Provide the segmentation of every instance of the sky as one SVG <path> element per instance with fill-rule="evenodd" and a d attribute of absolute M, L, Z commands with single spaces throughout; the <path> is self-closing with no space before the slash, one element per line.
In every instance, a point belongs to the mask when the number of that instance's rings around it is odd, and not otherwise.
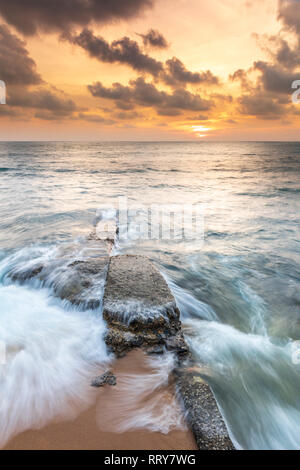
<path fill-rule="evenodd" d="M 292 83 L 300 77 L 300 0 L 51 0 L 0 0 L 0 79 L 6 83 L 6 104 L 0 105 L 0 140 L 136 140 L 140 141 L 177 140 L 215 141 L 248 140 L 300 140 L 300 104 L 292 103 Z"/>

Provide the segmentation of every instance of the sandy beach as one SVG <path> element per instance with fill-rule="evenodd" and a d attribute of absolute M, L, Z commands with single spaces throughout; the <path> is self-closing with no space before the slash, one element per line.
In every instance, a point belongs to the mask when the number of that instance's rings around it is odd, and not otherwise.
<path fill-rule="evenodd" d="M 162 408 L 169 405 L 172 413 L 172 406 L 175 413 L 181 411 L 175 400 L 173 384 L 161 387 L 153 393 L 145 393 L 139 397 L 137 404 L 133 404 L 132 397 L 129 397 L 129 406 L 126 398 L 128 378 L 132 378 L 132 371 L 134 371 L 135 381 L 139 376 L 141 381 L 145 376 L 152 372 L 149 368 L 148 359 L 141 351 L 133 351 L 123 358 L 115 361 L 112 365 L 111 369 L 117 378 L 117 385 L 113 387 L 107 386 L 95 390 L 95 404 L 87 410 L 78 410 L 78 415 L 73 421 L 61 421 L 57 420 L 40 429 L 26 431 L 14 437 L 7 444 L 4 450 L 140 450 L 192 450 L 197 449 L 192 433 L 183 426 L 179 429 L 170 430 L 167 434 L 146 429 L 129 429 L 119 433 L 119 428 L 127 422 L 133 420 L 141 413 L 148 413 L 150 408 L 155 420 L 159 419 Z"/>

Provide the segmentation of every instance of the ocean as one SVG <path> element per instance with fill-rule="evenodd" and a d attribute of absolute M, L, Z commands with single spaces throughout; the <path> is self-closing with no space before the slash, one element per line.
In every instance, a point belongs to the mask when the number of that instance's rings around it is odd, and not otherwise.
<path fill-rule="evenodd" d="M 115 206 L 119 197 L 126 197 L 129 205 L 173 204 L 200 205 L 203 211 L 204 237 L 131 240 L 118 245 L 117 252 L 143 254 L 150 257 L 165 276 L 180 308 L 186 337 L 201 370 L 213 390 L 234 442 L 240 449 L 300 449 L 300 315 L 300 250 L 299 233 L 300 211 L 300 143 L 259 142 L 247 143 L 167 142 L 137 143 L 1 142 L 0 151 L 0 341 L 7 346 L 7 362 L 0 367 L 0 445 L 16 432 L 48 422 L 63 411 L 70 415 L 66 405 L 74 396 L 88 403 L 89 399 L 81 390 L 82 381 L 88 376 L 90 363 L 109 361 L 103 340 L 104 324 L 98 311 L 85 311 L 68 307 L 54 297 L 51 288 L 32 283 L 22 285 L 12 282 L 6 275 L 11 266 L 24 266 L 39 258 L 47 259 L 60 247 L 75 243 L 90 232 L 98 212 Z"/>

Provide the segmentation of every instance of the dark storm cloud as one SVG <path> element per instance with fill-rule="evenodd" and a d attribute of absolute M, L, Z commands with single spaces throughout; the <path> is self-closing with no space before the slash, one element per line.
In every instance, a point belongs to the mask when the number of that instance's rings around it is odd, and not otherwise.
<path fill-rule="evenodd" d="M 151 29 L 145 34 L 139 34 L 140 37 L 142 37 L 144 45 L 147 46 L 154 47 L 152 48 L 164 49 L 168 47 L 168 43 L 164 36 L 158 31 L 153 29 Z"/>
<path fill-rule="evenodd" d="M 47 31 L 64 31 L 68 30 L 74 26 L 79 26 L 83 27 L 92 22 L 103 23 L 115 20 L 126 19 L 136 16 L 144 9 L 152 6 L 155 0 L 25 0 L 1 0 L 0 5 L 0 13 L 5 19 L 9 23 L 13 25 L 20 31 L 25 34 L 30 35 L 37 33 L 38 30 Z"/>
<path fill-rule="evenodd" d="M 164 81 L 169 84 L 173 85 L 177 83 L 192 84 L 199 84 L 203 83 L 210 84 L 218 84 L 219 81 L 217 77 L 215 76 L 209 71 L 198 73 L 200 72 L 193 72 L 189 71 L 179 59 L 174 57 L 166 62 L 166 69 L 164 77 Z"/>
<path fill-rule="evenodd" d="M 87 86 L 93 96 L 103 98 L 120 101 L 124 101 L 133 105 L 138 105 L 148 107 L 153 107 L 161 113 L 165 112 L 169 115 L 174 115 L 177 109 L 177 113 L 183 110 L 196 111 L 205 111 L 210 109 L 213 105 L 212 101 L 203 99 L 198 94 L 194 94 L 184 89 L 176 89 L 171 93 L 158 90 L 154 84 L 145 82 L 144 78 L 139 78 L 130 82 L 129 86 L 124 86 L 118 83 L 113 84 L 110 88 L 104 87 L 100 82 Z"/>
<path fill-rule="evenodd" d="M 1 80 L 5 81 L 7 85 L 33 85 L 41 83 L 42 79 L 36 70 L 36 65 L 33 59 L 29 55 L 24 42 L 15 35 L 11 33 L 7 26 L 2 24 L 0 27 L 0 66 Z"/>
<path fill-rule="evenodd" d="M 102 62 L 109 63 L 116 63 L 125 64 L 140 72 L 147 72 L 153 75 L 156 75 L 163 71 L 163 64 L 155 59 L 144 53 L 140 48 L 137 42 L 127 37 L 114 41 L 110 44 L 103 38 L 99 36 L 95 36 L 92 31 L 88 29 L 84 29 L 78 36 L 66 36 L 71 42 L 78 45 L 88 52 L 90 56 L 95 58 Z"/>

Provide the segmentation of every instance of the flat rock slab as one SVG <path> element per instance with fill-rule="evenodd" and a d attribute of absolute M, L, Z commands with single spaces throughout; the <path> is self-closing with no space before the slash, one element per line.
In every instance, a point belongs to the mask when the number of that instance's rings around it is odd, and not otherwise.
<path fill-rule="evenodd" d="M 209 386 L 204 381 L 197 372 L 190 371 L 186 369 L 176 369 L 175 375 L 177 379 L 177 390 L 187 412 L 187 420 L 194 435 L 198 446 L 200 450 L 233 450 L 235 449 L 229 436 L 225 423 L 219 410 L 214 396 Z"/>
<path fill-rule="evenodd" d="M 138 346 L 162 344 L 169 350 L 178 350 L 182 353 L 188 353 L 181 331 L 180 314 L 174 298 L 164 278 L 148 258 L 134 255 L 122 255 L 110 258 L 103 302 L 103 316 L 109 326 L 109 330 L 106 336 L 106 342 L 114 352 L 119 353 Z"/>

